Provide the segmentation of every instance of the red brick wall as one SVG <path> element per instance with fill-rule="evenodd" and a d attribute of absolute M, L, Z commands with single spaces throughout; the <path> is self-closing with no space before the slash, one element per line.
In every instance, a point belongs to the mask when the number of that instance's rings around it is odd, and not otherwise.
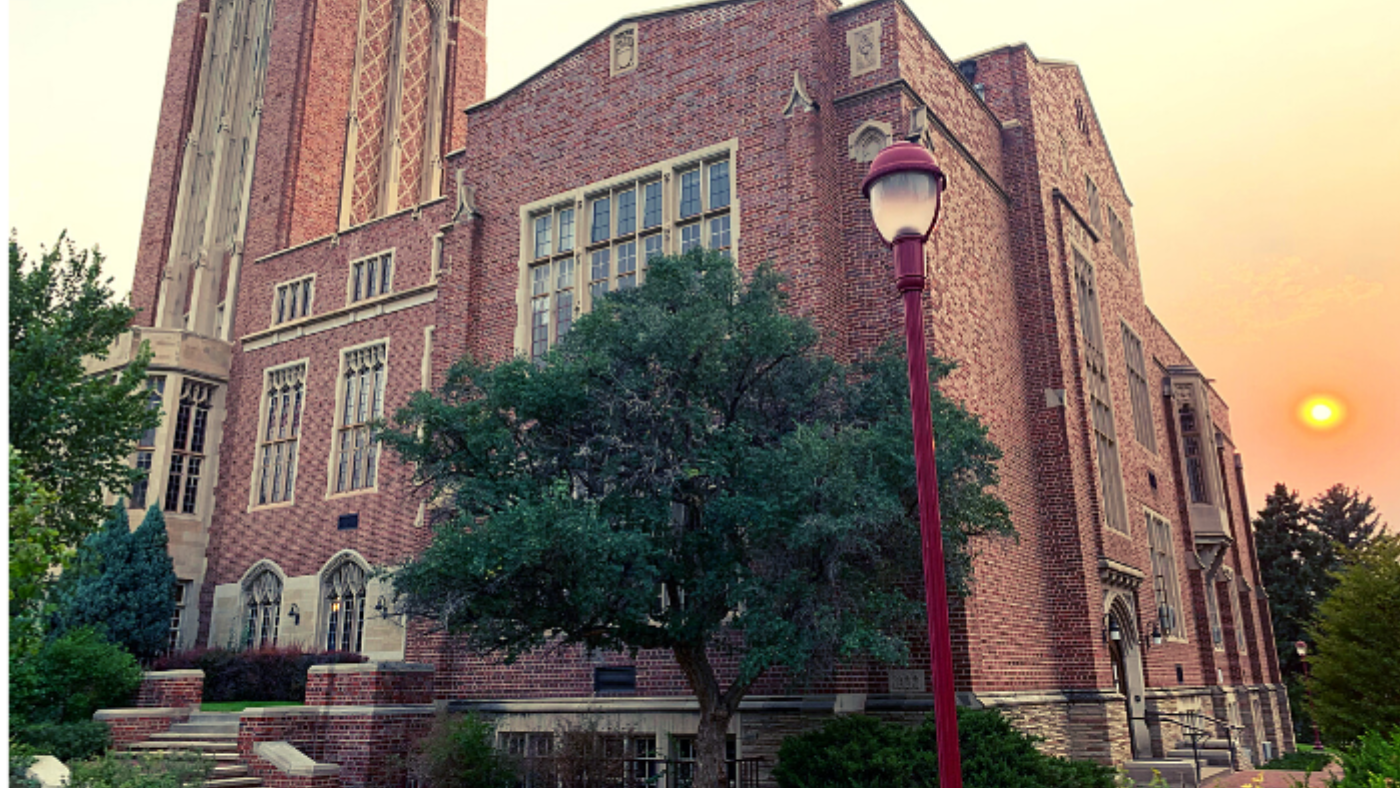
<path fill-rule="evenodd" d="M 137 710 L 112 710 L 98 712 L 95 716 L 96 720 L 106 723 L 111 735 L 111 743 L 114 748 L 121 748 L 136 743 L 149 740 L 154 734 L 166 732 L 176 723 L 186 721 L 188 714 L 177 715 L 148 713 L 143 713 Z"/>
<path fill-rule="evenodd" d="M 367 708 L 361 713 L 326 713 L 313 709 L 298 709 L 245 713 L 241 719 L 238 745 L 240 754 L 251 765 L 255 763 L 254 744 L 266 741 L 286 741 L 315 761 L 340 765 L 339 784 L 351 788 L 373 785 L 403 784 L 406 755 L 431 727 L 435 712 L 430 705 L 419 710 Z M 277 771 L 263 759 L 256 759 L 258 776 L 267 781 Z M 334 782 L 309 786 L 288 784 L 290 788 L 321 788 Z"/>
<path fill-rule="evenodd" d="M 140 708 L 180 708 L 201 705 L 204 677 L 202 671 L 182 671 L 146 672 L 138 689 L 136 706 Z"/>
<path fill-rule="evenodd" d="M 362 665 L 344 666 L 313 666 L 308 673 L 305 703 L 309 706 L 339 706 L 396 705 L 432 703 L 434 699 L 434 674 L 429 666 L 386 663 L 367 663 Z"/>

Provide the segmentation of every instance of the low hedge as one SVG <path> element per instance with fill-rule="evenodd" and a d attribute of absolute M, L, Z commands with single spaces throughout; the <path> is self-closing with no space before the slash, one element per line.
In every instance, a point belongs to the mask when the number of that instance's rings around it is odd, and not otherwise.
<path fill-rule="evenodd" d="M 203 700 L 210 702 L 235 701 L 287 701 L 304 702 L 308 669 L 314 665 L 360 663 L 368 660 L 363 655 L 346 652 L 309 652 L 297 647 L 267 647 L 257 649 L 238 651 L 225 648 L 197 648 L 169 655 L 156 661 L 152 670 L 200 669 L 205 673 Z"/>

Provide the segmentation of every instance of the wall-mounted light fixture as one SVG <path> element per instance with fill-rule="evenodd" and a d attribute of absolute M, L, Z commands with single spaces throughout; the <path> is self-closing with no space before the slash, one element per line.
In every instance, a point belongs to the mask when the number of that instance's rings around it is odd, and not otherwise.
<path fill-rule="evenodd" d="M 391 612 L 385 597 L 386 596 L 380 595 L 375 606 L 375 610 L 381 618 L 388 618 Z"/>
<path fill-rule="evenodd" d="M 301 615 L 299 607 L 295 602 L 290 607 L 288 613 L 289 618 L 291 618 L 294 626 L 299 626 Z"/>

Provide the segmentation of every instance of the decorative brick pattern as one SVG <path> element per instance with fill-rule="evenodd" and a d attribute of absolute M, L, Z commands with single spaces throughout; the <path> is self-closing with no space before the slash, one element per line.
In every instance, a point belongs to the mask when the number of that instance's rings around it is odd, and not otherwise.
<path fill-rule="evenodd" d="M 202 701 L 204 674 L 202 670 L 173 670 L 175 671 L 149 672 L 144 674 L 137 694 L 136 705 L 140 708 L 175 708 L 198 707 Z"/>

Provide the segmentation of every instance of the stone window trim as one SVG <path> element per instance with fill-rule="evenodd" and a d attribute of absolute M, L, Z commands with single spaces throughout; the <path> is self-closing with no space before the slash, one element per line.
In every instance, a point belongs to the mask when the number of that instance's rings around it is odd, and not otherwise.
<path fill-rule="evenodd" d="M 262 489 L 264 468 L 262 459 L 264 450 L 278 443 L 290 444 L 294 453 L 299 454 L 305 426 L 303 421 L 309 396 L 310 358 L 305 357 L 267 368 L 263 372 L 262 386 L 259 390 L 258 419 L 249 489 L 248 511 L 284 508 L 295 505 L 296 469 L 290 473 L 291 490 L 286 490 L 283 499 L 266 503 L 258 503 Z M 269 396 L 279 378 L 295 374 L 299 371 L 301 395 L 299 404 L 294 397 L 290 405 L 294 410 L 288 414 L 289 419 L 294 419 L 289 428 L 295 427 L 296 435 L 267 439 L 269 421 L 272 417 Z M 296 382 L 280 380 L 295 386 Z"/>
<path fill-rule="evenodd" d="M 609 70 L 610 78 L 636 71 L 640 53 L 639 45 L 638 28 L 637 23 L 628 23 L 620 26 L 613 31 L 609 37 Z"/>
<path fill-rule="evenodd" d="M 218 386 L 187 377 L 183 380 L 172 430 L 169 468 L 162 509 L 169 514 L 197 515 L 201 509 L 200 502 L 206 498 L 215 481 L 214 466 L 217 460 L 216 446 L 210 440 Z"/>
<path fill-rule="evenodd" d="M 240 596 L 240 606 L 234 624 L 233 636 L 244 646 L 257 645 L 276 645 L 282 610 L 282 595 L 287 576 L 276 563 L 269 559 L 261 559 L 249 568 L 239 582 Z"/>
<path fill-rule="evenodd" d="M 1162 627 L 1163 639 L 1168 642 L 1189 643 L 1189 636 L 1185 621 L 1185 607 L 1181 589 L 1180 572 L 1178 558 L 1181 554 L 1177 542 L 1178 532 L 1166 517 L 1144 505 L 1142 509 L 1146 521 L 1152 572 L 1151 580 L 1157 605 L 1157 622 L 1162 623 L 1164 605 L 1170 607 L 1168 619 Z"/>
<path fill-rule="evenodd" d="M 181 636 L 184 620 L 184 613 L 188 605 L 192 581 L 177 579 L 175 583 L 174 606 L 167 643 L 167 653 L 173 653 L 178 652 L 183 641 Z"/>
<path fill-rule="evenodd" d="M 397 252 L 396 246 L 350 260 L 347 267 L 346 293 L 345 304 L 349 306 L 366 304 L 390 296 L 394 293 L 394 280 L 396 272 Z"/>
<path fill-rule="evenodd" d="M 328 560 L 319 573 L 318 591 L 320 612 L 315 644 L 327 651 L 345 651 L 362 653 L 368 601 L 368 586 L 372 573 L 369 563 L 355 550 L 343 550 Z"/>
<path fill-rule="evenodd" d="M 1225 643 L 1217 590 L 1218 574 L 1205 574 L 1203 577 L 1208 623 L 1213 650 L 1218 651 L 1225 651 Z"/>
<path fill-rule="evenodd" d="M 278 283 L 273 287 L 273 295 L 270 305 L 270 326 L 282 326 L 302 321 L 312 316 L 315 297 L 315 272 Z"/>
<path fill-rule="evenodd" d="M 383 337 L 340 349 L 338 369 L 335 388 L 333 433 L 328 460 L 325 500 L 330 500 L 379 492 L 378 464 L 380 452 L 371 435 L 370 442 L 363 448 L 372 452 L 366 471 L 374 478 L 371 483 L 357 487 L 349 487 L 351 477 L 347 475 L 346 488 L 338 491 L 339 482 L 338 471 L 342 445 L 342 434 L 382 417 L 387 410 L 382 403 L 388 392 L 390 337 Z M 382 369 L 382 383 L 377 385 L 380 399 L 366 403 L 371 414 L 365 422 L 358 421 L 348 427 L 344 422 L 349 364 L 354 356 L 361 351 L 367 351 L 377 347 L 381 348 L 378 354 Z M 360 410 L 357 402 L 354 409 Z"/>
<path fill-rule="evenodd" d="M 849 158 L 857 163 L 866 164 L 872 162 L 881 151 L 893 143 L 893 130 L 890 124 L 877 120 L 865 120 L 847 137 Z"/>
<path fill-rule="evenodd" d="M 1125 224 L 1110 205 L 1107 209 L 1108 223 L 1112 249 L 1119 260 L 1126 264 L 1130 262 L 1127 244 Z"/>
<path fill-rule="evenodd" d="M 1088 216 L 1090 224 L 1101 238 L 1103 233 L 1102 206 L 1100 192 L 1098 186 L 1090 176 L 1085 175 L 1086 203 L 1088 207 Z"/>
<path fill-rule="evenodd" d="M 680 254 L 682 228 L 699 226 L 702 246 L 710 243 L 710 221 L 723 216 L 729 217 L 729 250 L 732 255 L 739 248 L 742 235 L 738 181 L 739 161 L 738 138 L 734 138 L 522 205 L 519 210 L 519 278 L 517 288 L 517 321 L 514 347 L 517 355 L 532 356 L 532 323 L 534 294 L 533 269 L 550 261 L 553 266 L 570 259 L 574 268 L 564 290 L 572 293 L 573 305 L 570 322 L 592 309 L 593 253 L 608 250 L 609 292 L 617 278 L 617 249 L 635 242 L 636 284 L 642 284 L 648 250 L 647 239 L 661 239 L 659 254 Z M 551 221 L 550 255 L 536 257 L 536 219 L 550 213 L 557 217 L 560 209 L 574 211 L 574 241 L 571 249 L 560 252 L 558 218 Z M 680 217 L 680 184 L 683 173 L 699 171 L 702 209 L 697 215 Z M 728 162 L 728 205 L 712 209 L 710 166 L 723 160 Z M 617 194 L 633 190 L 637 220 L 633 233 L 617 235 Z M 609 237 L 594 243 L 591 235 L 594 201 L 605 195 L 609 196 Z M 662 185 L 662 212 L 660 224 L 648 226 L 645 220 L 645 186 L 659 181 Z M 547 279 L 551 280 L 548 344 L 551 348 L 558 340 L 556 315 L 552 312 L 557 284 L 553 268 Z"/>

